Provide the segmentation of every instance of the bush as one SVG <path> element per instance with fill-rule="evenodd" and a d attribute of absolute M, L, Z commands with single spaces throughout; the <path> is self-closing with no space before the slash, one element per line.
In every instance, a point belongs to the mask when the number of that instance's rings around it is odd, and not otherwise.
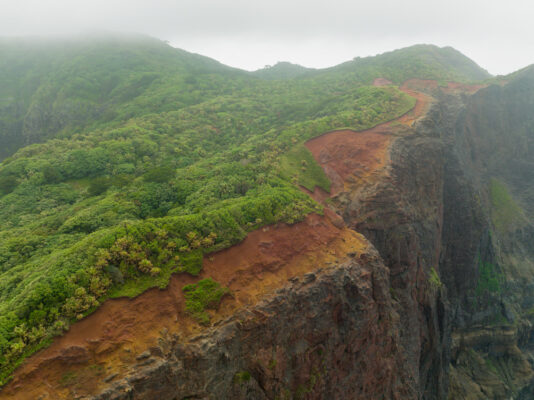
<path fill-rule="evenodd" d="M 143 177 L 144 180 L 148 182 L 163 183 L 170 181 L 174 177 L 175 171 L 172 167 L 166 166 L 160 166 L 162 167 L 153 168 L 148 171 Z"/>
<path fill-rule="evenodd" d="M 223 296 L 229 293 L 228 289 L 223 287 L 211 278 L 206 278 L 194 284 L 187 285 L 182 288 L 185 296 L 186 305 L 186 309 L 200 324 L 208 324 L 210 320 L 209 314 L 206 311 L 206 309 L 216 309 L 220 303 Z"/>

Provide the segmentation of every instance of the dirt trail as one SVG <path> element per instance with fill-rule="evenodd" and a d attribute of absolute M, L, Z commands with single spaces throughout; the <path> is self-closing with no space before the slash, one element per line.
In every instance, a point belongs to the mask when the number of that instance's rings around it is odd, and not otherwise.
<path fill-rule="evenodd" d="M 343 130 L 329 132 L 308 141 L 306 145 L 320 165 L 322 166 L 332 183 L 330 194 L 316 188 L 311 195 L 318 201 L 323 202 L 326 198 L 348 190 L 348 187 L 358 184 L 371 183 L 379 178 L 384 171 L 389 162 L 389 148 L 395 137 L 394 133 L 404 128 L 413 126 L 416 120 L 426 114 L 431 104 L 435 100 L 428 94 L 440 90 L 446 93 L 466 93 L 471 94 L 488 85 L 471 85 L 451 82 L 445 87 L 440 87 L 436 80 L 410 79 L 400 86 L 401 91 L 416 99 L 415 107 L 398 118 L 363 131 Z M 374 86 L 383 86 L 392 83 L 384 78 L 378 78 L 374 80 Z"/>

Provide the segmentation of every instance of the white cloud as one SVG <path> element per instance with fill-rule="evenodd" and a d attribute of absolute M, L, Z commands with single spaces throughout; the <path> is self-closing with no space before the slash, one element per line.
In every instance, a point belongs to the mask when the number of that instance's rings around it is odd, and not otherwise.
<path fill-rule="evenodd" d="M 0 0 L 0 35 L 65 34 L 88 30 L 136 31 L 168 40 L 175 46 L 210 56 L 231 65 L 252 70 L 282 59 L 314 67 L 329 66 L 357 56 L 364 56 L 418 43 L 432 43 L 440 45 L 450 45 L 465 53 L 493 73 L 508 73 L 534 62 L 534 25 L 530 21 L 534 11 L 534 4 L 525 0 L 510 0 L 505 3 L 494 0 L 451 0 L 447 1 L 425 0 L 400 1 L 396 0 L 332 0 L 326 1 L 282 0 L 150 0 Z"/>

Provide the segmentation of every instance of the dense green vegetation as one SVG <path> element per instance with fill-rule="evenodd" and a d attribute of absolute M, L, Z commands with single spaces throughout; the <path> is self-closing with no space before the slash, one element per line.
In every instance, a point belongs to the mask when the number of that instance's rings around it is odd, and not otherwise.
<path fill-rule="evenodd" d="M 375 57 L 357 58 L 324 71 L 325 74 L 331 71 L 341 72 L 369 83 L 376 77 L 385 77 L 398 85 L 410 78 L 435 79 L 442 83 L 449 81 L 463 82 L 478 81 L 490 78 L 490 74 L 464 55 L 450 47 L 441 48 L 431 45 L 416 45 L 411 47 L 382 54 Z"/>
<path fill-rule="evenodd" d="M 290 79 L 302 76 L 317 70 L 307 68 L 299 65 L 286 62 L 279 62 L 272 66 L 266 66 L 263 68 L 253 72 L 253 74 L 264 79 Z"/>
<path fill-rule="evenodd" d="M 17 363 L 111 297 L 134 296 L 153 286 L 165 287 L 172 273 L 200 274 L 203 255 L 242 241 L 248 232 L 265 225 L 279 222 L 294 223 L 322 209 L 299 189 L 299 184 L 311 190 L 317 185 L 328 191 L 329 181 L 303 144 L 306 140 L 336 128 L 364 129 L 399 116 L 414 106 L 414 100 L 394 87 L 380 88 L 365 86 L 372 77 L 382 76 L 398 82 L 415 76 L 419 69 L 406 64 L 404 52 L 396 53 L 402 62 L 397 69 L 391 55 L 369 59 L 360 73 L 348 65 L 326 71 L 317 71 L 292 79 L 262 79 L 253 74 L 228 68 L 210 59 L 180 51 L 150 38 L 112 38 L 63 42 L 0 41 L 3 59 L 0 65 L 0 139 L 3 161 L 0 165 L 0 381 L 4 383 Z M 438 61 L 424 76 L 443 80 L 455 75 L 469 80 L 471 76 Z M 413 51 L 441 54 L 439 49 L 422 47 Z M 186 297 L 206 288 L 194 286 Z M 203 313 L 192 314 L 205 322 Z"/>
<path fill-rule="evenodd" d="M 293 183 L 300 185 L 311 191 L 317 186 L 330 193 L 330 182 L 324 171 L 315 161 L 310 151 L 302 144 L 296 146 L 285 154 L 280 160 L 280 164 L 282 175 L 287 179 L 292 179 Z"/>
<path fill-rule="evenodd" d="M 232 89 L 223 83 L 225 74 L 232 74 L 233 70 L 222 65 L 213 60 L 179 50 L 169 51 L 169 47 L 162 42 L 145 37 L 114 37 L 78 38 L 73 40 L 15 39 L 0 39 L 0 90 L 0 160 L 26 144 L 43 140 L 61 134 L 69 135 L 87 128 L 126 120 L 132 117 L 157 111 L 172 110 L 198 103 Z M 195 75 L 201 73 L 208 74 L 215 71 L 219 74 L 211 78 L 219 82 L 208 87 L 209 81 L 196 82 Z"/>
<path fill-rule="evenodd" d="M 223 296 L 229 293 L 228 289 L 223 287 L 217 282 L 210 278 L 206 278 L 196 283 L 184 286 L 182 290 L 183 290 L 186 301 L 186 310 L 198 321 L 203 324 L 208 324 L 210 320 L 210 316 L 206 311 L 206 309 L 213 309 L 217 308 Z"/>

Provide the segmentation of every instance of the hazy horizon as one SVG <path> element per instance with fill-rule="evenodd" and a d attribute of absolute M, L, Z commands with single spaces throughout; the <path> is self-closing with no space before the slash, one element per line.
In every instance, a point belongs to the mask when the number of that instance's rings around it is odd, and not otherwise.
<path fill-rule="evenodd" d="M 534 64 L 534 25 L 529 22 L 534 12 L 534 5 L 518 0 L 508 1 L 506 6 L 475 0 L 468 3 L 458 0 L 428 2 L 416 0 L 401 3 L 390 0 L 381 0 L 370 3 L 335 0 L 325 3 L 312 3 L 296 0 L 290 3 L 279 0 L 248 2 L 241 0 L 184 0 L 177 2 L 169 0 L 94 0 L 90 2 L 83 0 L 4 0 L 0 10 L 0 37 L 25 36 L 70 35 L 87 31 L 137 32 L 168 41 L 172 46 L 213 58 L 224 64 L 250 71 L 285 61 L 313 68 L 326 68 L 357 57 L 371 56 L 421 43 L 450 46 L 461 52 L 494 75 L 504 75 Z"/>
<path fill-rule="evenodd" d="M 111 38 L 115 36 L 133 37 L 137 36 L 142 37 L 148 37 L 166 43 L 171 47 L 180 50 L 210 58 L 223 64 L 230 67 L 252 72 L 263 69 L 267 67 L 272 67 L 279 63 L 290 63 L 294 65 L 298 65 L 310 69 L 326 69 L 352 60 L 356 58 L 361 58 L 372 57 L 401 49 L 419 45 L 432 45 L 437 46 L 433 43 L 414 43 L 402 47 L 389 49 L 369 55 L 356 55 L 354 56 L 348 55 L 335 64 L 329 64 L 322 66 L 314 66 L 304 65 L 300 63 L 284 59 L 278 59 L 270 64 L 266 64 L 255 68 L 244 68 L 238 65 L 232 65 L 225 63 L 219 59 L 208 54 L 204 54 L 199 52 L 194 49 L 186 49 L 175 45 L 167 40 L 146 34 L 137 32 L 122 32 L 104 31 L 96 32 L 91 32 L 75 33 L 69 34 L 47 35 L 11 36 L 0 36 L 0 39 L 17 39 L 29 41 L 35 40 L 52 41 L 71 40 L 75 41 L 99 38 Z M 485 65 L 476 64 L 485 69 Z M 453 46 L 438 46 L 440 48 Z M 463 54 L 470 58 L 469 55 Z"/>

